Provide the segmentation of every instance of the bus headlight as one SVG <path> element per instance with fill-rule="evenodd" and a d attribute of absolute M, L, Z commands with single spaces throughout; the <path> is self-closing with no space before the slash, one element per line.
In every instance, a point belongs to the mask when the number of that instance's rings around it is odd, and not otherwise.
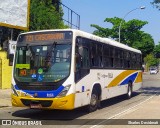
<path fill-rule="evenodd" d="M 59 98 L 62 97 L 66 96 L 66 95 L 69 90 L 71 85 L 66 85 L 68 86 L 65 86 L 63 90 L 59 93 L 57 97 Z"/>
<path fill-rule="evenodd" d="M 17 96 L 18 96 L 18 95 L 13 85 L 14 84 L 11 85 L 12 93 Z"/>

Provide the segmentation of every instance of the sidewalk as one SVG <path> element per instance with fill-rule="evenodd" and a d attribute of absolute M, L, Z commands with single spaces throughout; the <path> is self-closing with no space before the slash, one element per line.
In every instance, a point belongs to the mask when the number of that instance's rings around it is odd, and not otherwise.
<path fill-rule="evenodd" d="M 12 106 L 11 103 L 11 89 L 0 89 L 0 108 L 4 107 L 8 107 Z"/>

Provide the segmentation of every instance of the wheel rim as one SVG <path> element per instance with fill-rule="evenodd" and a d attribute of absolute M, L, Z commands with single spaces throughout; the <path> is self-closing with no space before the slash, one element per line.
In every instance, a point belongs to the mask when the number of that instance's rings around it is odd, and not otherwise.
<path fill-rule="evenodd" d="M 131 94 L 131 87 L 129 85 L 128 90 L 128 95 L 130 98 Z"/>
<path fill-rule="evenodd" d="M 97 103 L 97 96 L 94 94 L 92 94 L 91 99 L 91 104 L 90 102 L 91 106 L 95 106 Z"/>

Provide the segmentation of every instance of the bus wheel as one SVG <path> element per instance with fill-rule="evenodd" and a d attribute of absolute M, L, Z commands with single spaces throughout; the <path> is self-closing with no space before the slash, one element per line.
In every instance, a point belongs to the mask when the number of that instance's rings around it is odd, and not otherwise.
<path fill-rule="evenodd" d="M 129 100 L 132 96 L 132 83 L 130 82 L 129 81 L 128 86 L 127 97 Z"/>
<path fill-rule="evenodd" d="M 94 89 L 93 89 L 91 97 L 90 103 L 88 107 L 88 111 L 91 112 L 95 111 L 96 109 L 97 111 L 99 101 L 98 100 L 98 94 L 96 90 Z"/>

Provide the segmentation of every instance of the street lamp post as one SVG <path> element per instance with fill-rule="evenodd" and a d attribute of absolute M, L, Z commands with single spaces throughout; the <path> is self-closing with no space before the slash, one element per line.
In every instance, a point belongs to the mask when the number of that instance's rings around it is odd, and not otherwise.
<path fill-rule="evenodd" d="M 121 33 L 121 26 L 123 21 L 128 14 L 138 9 L 145 9 L 147 7 L 143 6 L 142 7 L 136 8 L 132 10 L 125 14 L 125 15 L 121 21 L 119 27 L 119 43 L 121 38 L 120 36 L 122 35 L 120 35 Z"/>

